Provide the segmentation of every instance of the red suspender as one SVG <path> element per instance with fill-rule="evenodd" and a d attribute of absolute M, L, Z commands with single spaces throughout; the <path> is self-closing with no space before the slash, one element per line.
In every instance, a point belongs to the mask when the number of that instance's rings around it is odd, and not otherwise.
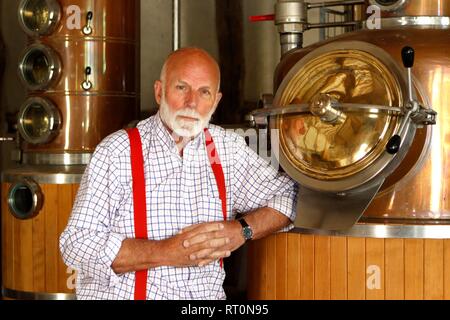
<path fill-rule="evenodd" d="M 141 138 L 137 128 L 127 130 L 130 142 L 133 195 L 135 235 L 135 239 L 148 239 L 147 222 L 146 200 L 144 164 Z M 226 191 L 225 180 L 222 166 L 213 140 L 209 130 L 205 128 L 205 136 L 207 153 L 215 177 L 219 192 L 219 196 L 222 202 L 222 209 L 224 220 L 227 221 L 227 214 Z M 146 300 L 146 288 L 147 284 L 148 270 L 143 270 L 135 272 L 135 287 L 134 300 Z M 220 262 L 221 268 L 223 264 L 222 258 Z"/>
<path fill-rule="evenodd" d="M 138 239 L 148 239 L 147 224 L 146 197 L 145 185 L 144 164 L 141 139 L 137 128 L 134 128 L 127 131 L 130 140 L 131 158 L 132 180 L 134 212 L 135 238 Z M 134 300 L 146 300 L 146 290 L 148 270 L 141 270 L 135 272 L 135 285 Z"/>
<path fill-rule="evenodd" d="M 215 178 L 219 193 L 220 198 L 222 203 L 222 210 L 224 221 L 227 221 L 227 211 L 226 192 L 226 188 L 224 174 L 222 166 L 212 137 L 208 129 L 206 127 L 204 130 L 205 134 L 206 148 L 209 159 Z M 223 267 L 223 258 L 220 261 L 220 266 Z"/>

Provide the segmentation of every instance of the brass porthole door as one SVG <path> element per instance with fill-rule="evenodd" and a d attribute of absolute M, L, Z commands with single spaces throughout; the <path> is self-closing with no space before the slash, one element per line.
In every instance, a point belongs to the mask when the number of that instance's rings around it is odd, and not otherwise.
<path fill-rule="evenodd" d="M 31 91 L 42 90 L 47 90 L 57 82 L 61 73 L 61 62 L 57 53 L 50 47 L 39 43 L 31 45 L 27 48 L 19 62 L 19 77 L 27 89 Z"/>
<path fill-rule="evenodd" d="M 43 144 L 51 142 L 53 138 L 57 135 L 61 127 L 61 117 L 57 108 L 50 100 L 39 97 L 29 97 L 24 103 L 19 111 L 18 124 L 18 129 L 23 139 L 30 144 Z"/>
<path fill-rule="evenodd" d="M 21 27 L 30 37 L 37 37 L 49 35 L 55 31 L 61 18 L 61 6 L 57 0 L 22 0 L 19 5 L 18 16 Z"/>
<path fill-rule="evenodd" d="M 278 146 L 278 158 L 283 169 L 301 185 L 299 193 L 297 210 L 299 227 L 339 230 L 349 228 L 357 221 L 376 194 L 386 178 L 394 171 L 404 158 L 414 138 L 416 127 L 403 112 L 403 107 L 408 100 L 408 88 L 404 70 L 392 57 L 379 47 L 359 41 L 348 41 L 325 45 L 313 51 L 299 60 L 291 69 L 278 88 L 274 100 L 274 109 L 279 108 L 296 111 L 271 116 L 270 121 L 271 128 L 279 131 L 278 137 L 272 137 L 272 146 Z"/>

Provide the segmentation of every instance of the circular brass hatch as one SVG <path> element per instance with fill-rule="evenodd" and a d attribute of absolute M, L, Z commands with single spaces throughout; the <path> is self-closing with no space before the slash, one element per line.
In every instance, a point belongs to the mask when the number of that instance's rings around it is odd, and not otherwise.
<path fill-rule="evenodd" d="M 57 0 L 22 0 L 19 6 L 19 21 L 23 30 L 31 36 L 36 37 L 51 34 L 56 28 L 61 16 L 61 9 Z"/>
<path fill-rule="evenodd" d="M 34 44 L 27 48 L 20 61 L 19 66 L 19 74 L 22 81 L 28 90 L 46 90 L 56 83 L 59 78 L 61 71 L 61 64 L 59 56 L 54 50 L 47 46 L 42 44 Z"/>
<path fill-rule="evenodd" d="M 61 117 L 57 108 L 50 100 L 38 97 L 31 97 L 26 100 L 19 111 L 18 122 L 18 130 L 25 141 L 32 144 L 42 144 L 50 142 L 58 133 L 61 125 Z"/>
<path fill-rule="evenodd" d="M 290 167 L 286 171 L 300 182 L 299 175 L 309 178 L 307 185 L 314 187 L 314 181 L 342 181 L 361 173 L 359 181 L 350 182 L 342 188 L 347 190 L 362 184 L 383 170 L 392 158 L 386 158 L 386 147 L 390 139 L 398 133 L 402 118 L 401 114 L 375 108 L 356 108 L 344 110 L 340 122 L 330 123 L 325 121 L 311 112 L 278 116 L 272 123 L 280 132 L 280 153 L 286 159 L 280 164 Z M 403 105 L 404 85 L 400 81 L 398 68 L 392 68 L 392 59 L 388 64 L 383 62 L 371 52 L 353 49 L 344 49 L 328 50 L 313 56 L 309 55 L 298 62 L 284 79 L 276 95 L 274 105 L 278 107 L 303 104 L 311 104 L 320 94 L 326 94 L 338 103 L 398 107 Z M 378 161 L 384 156 L 386 163 L 373 166 L 374 162 Z M 378 171 L 368 173 L 371 169 Z"/>

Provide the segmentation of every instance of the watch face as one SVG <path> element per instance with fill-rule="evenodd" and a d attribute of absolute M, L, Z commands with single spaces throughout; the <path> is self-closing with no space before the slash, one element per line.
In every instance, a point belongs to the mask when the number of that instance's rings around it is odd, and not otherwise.
<path fill-rule="evenodd" d="M 245 239 L 248 240 L 252 239 L 253 234 L 252 230 L 248 227 L 244 227 L 246 228 L 243 228 L 243 234 Z"/>

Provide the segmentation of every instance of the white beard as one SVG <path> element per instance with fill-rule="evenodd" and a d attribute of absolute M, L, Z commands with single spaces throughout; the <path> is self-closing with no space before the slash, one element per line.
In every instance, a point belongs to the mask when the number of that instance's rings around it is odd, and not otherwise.
<path fill-rule="evenodd" d="M 216 108 L 212 108 L 211 112 L 202 118 L 199 113 L 195 110 L 191 108 L 187 107 L 179 110 L 175 112 L 176 113 L 171 112 L 170 108 L 164 96 L 163 96 L 161 100 L 159 112 L 162 120 L 174 133 L 180 137 L 191 138 L 197 136 L 203 129 L 207 127 L 212 116 Z M 178 116 L 185 116 L 197 119 L 197 121 L 192 121 L 180 119 L 177 119 Z"/>

